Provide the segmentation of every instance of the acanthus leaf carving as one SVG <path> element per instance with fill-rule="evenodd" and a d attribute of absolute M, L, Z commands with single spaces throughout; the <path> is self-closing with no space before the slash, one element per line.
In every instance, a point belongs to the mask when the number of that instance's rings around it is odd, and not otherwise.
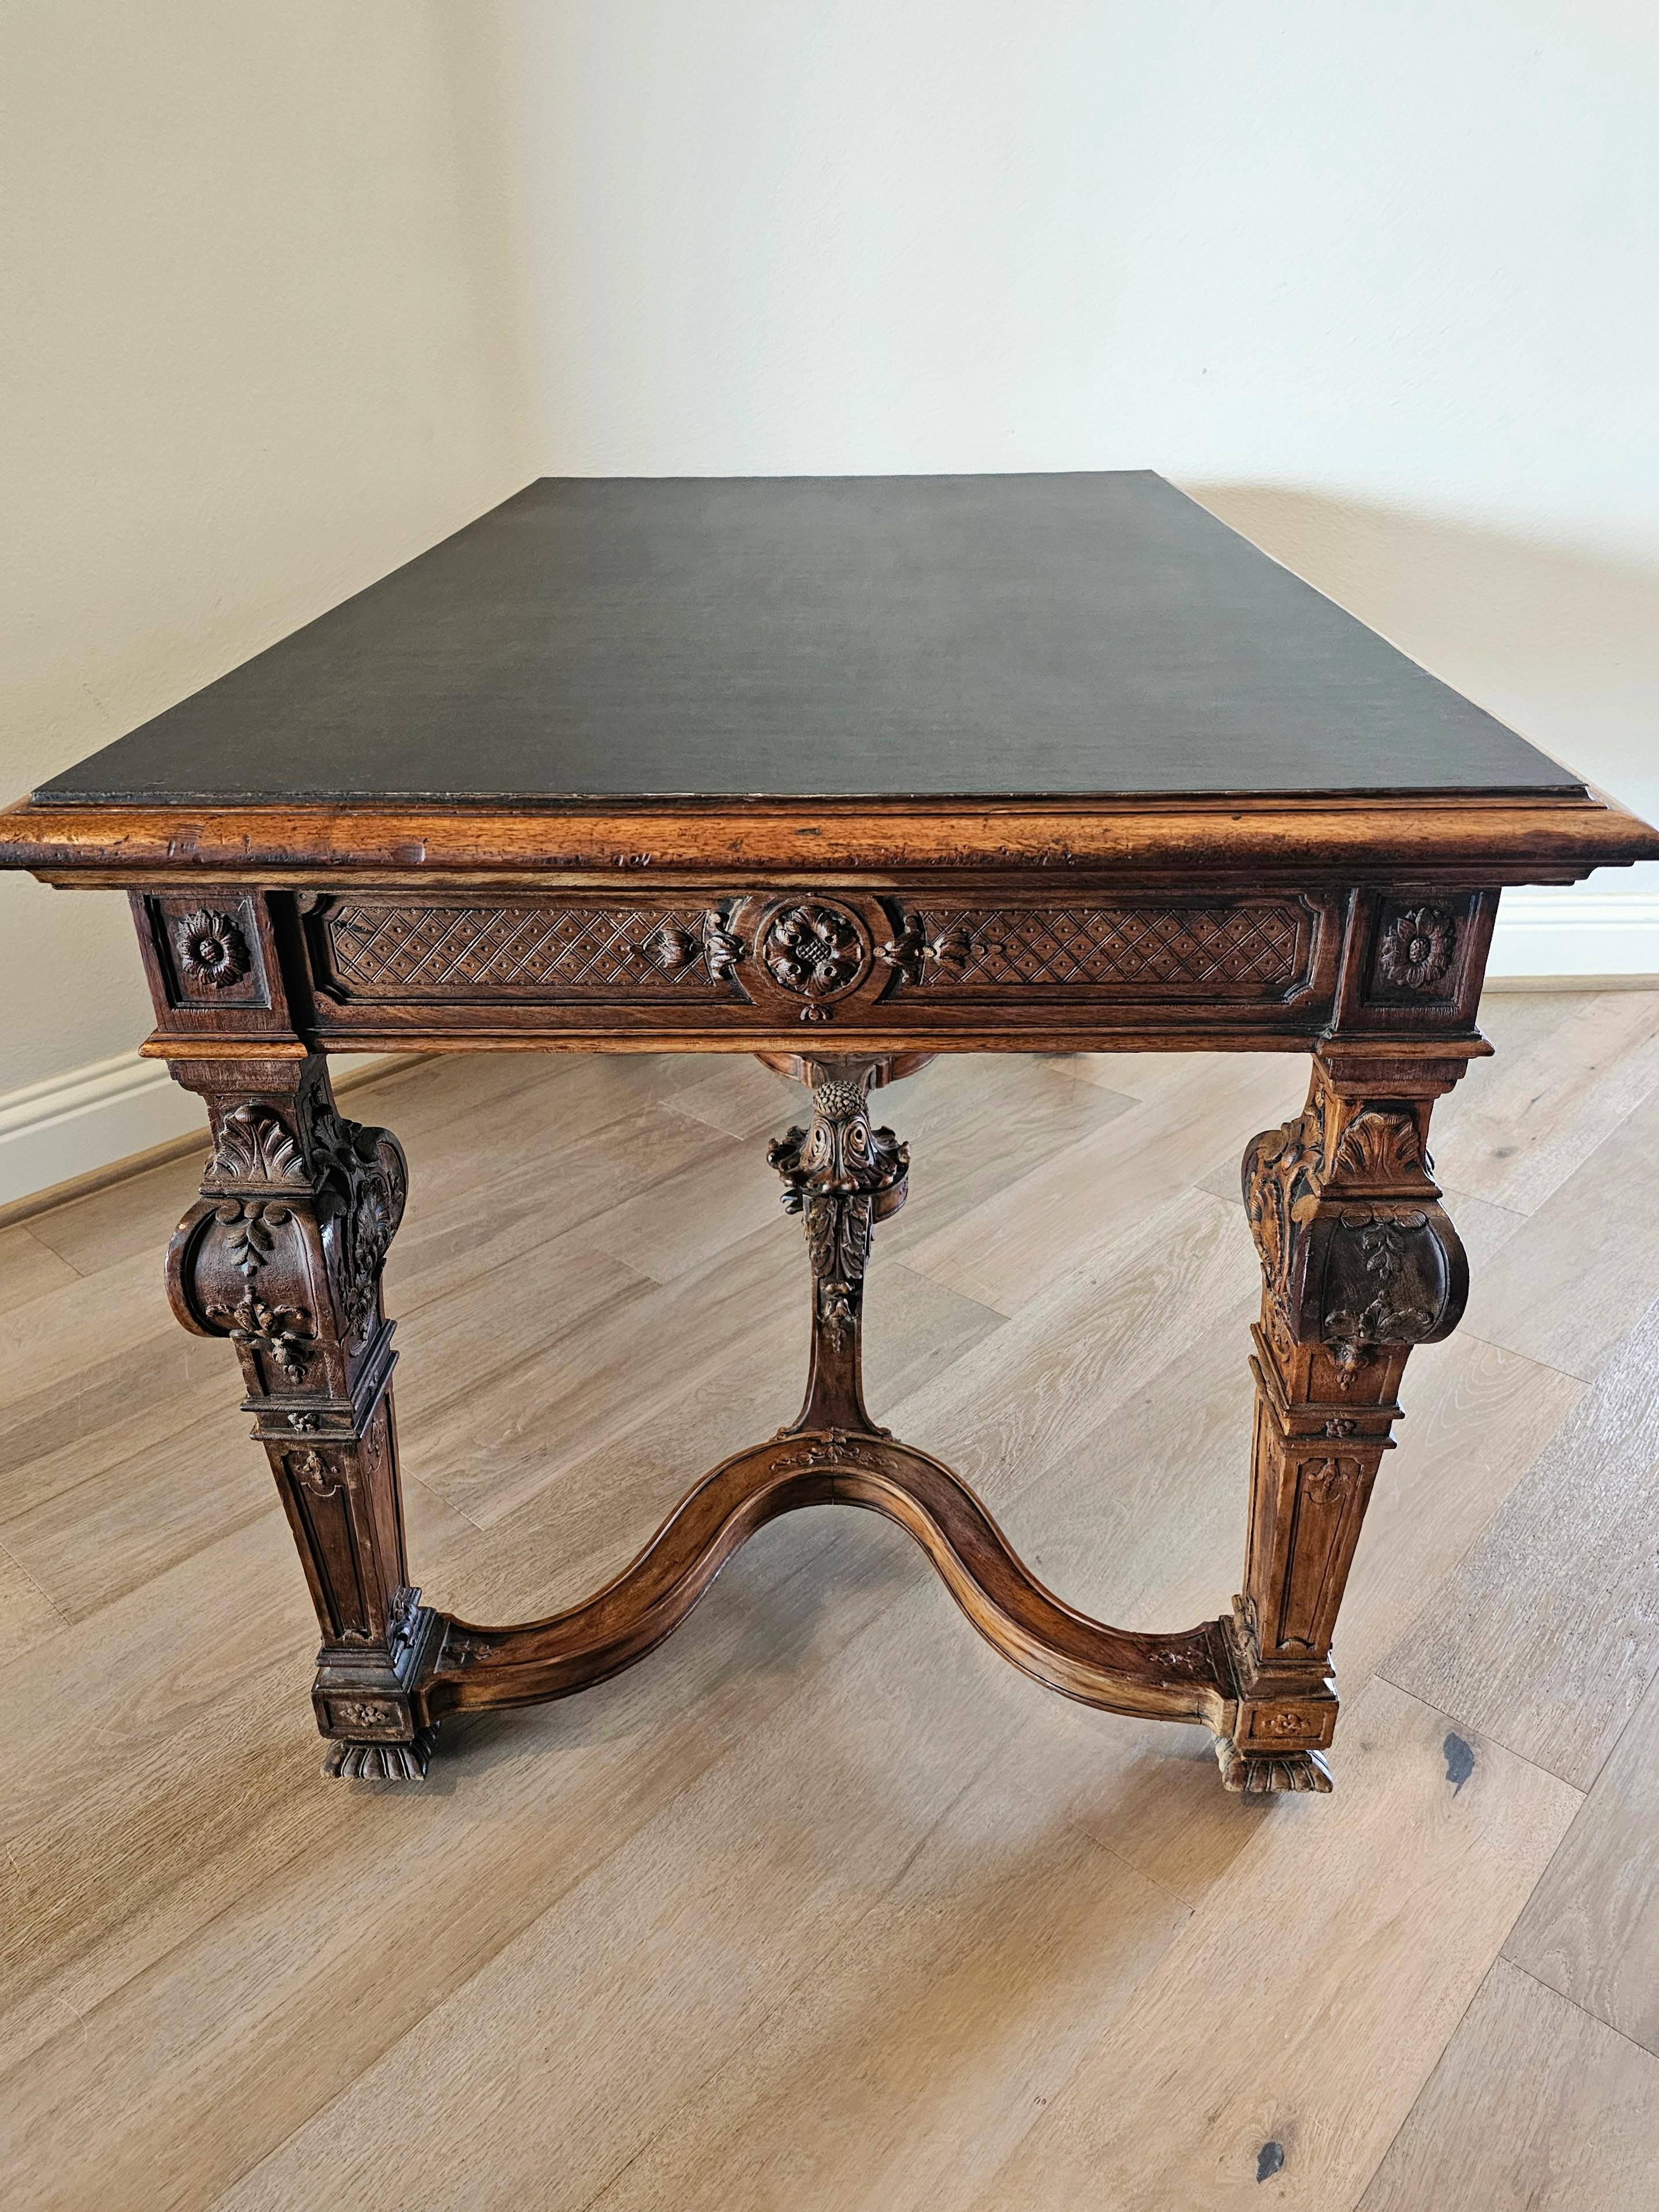
<path fill-rule="evenodd" d="M 720 983 L 730 978 L 737 963 L 745 956 L 742 940 L 729 930 L 719 909 L 708 909 L 702 917 L 702 937 L 704 961 L 711 983 Z"/>
<path fill-rule="evenodd" d="M 1326 1244 L 1320 1334 L 1333 1348 L 1346 1376 L 1358 1366 L 1366 1351 L 1379 1346 L 1417 1344 L 1431 1338 L 1444 1313 L 1450 1285 L 1445 1255 L 1424 1209 L 1376 1206 L 1343 1207 Z"/>
<path fill-rule="evenodd" d="M 249 1101 L 222 1115 L 202 1196 L 175 1237 L 170 1291 L 181 1317 L 260 1354 L 291 1381 L 303 1373 L 320 1340 L 344 1343 L 362 1332 L 375 1313 L 379 1277 L 404 1206 L 407 1174 L 400 1148 L 385 1131 L 348 1121 L 335 1110 L 323 1085 L 308 1076 L 294 1097 L 292 1123 L 261 1101 Z M 316 1266 L 319 1243 L 328 1294 L 319 1309 Z M 241 1290 L 228 1285 L 228 1271 L 241 1278 Z"/>
<path fill-rule="evenodd" d="M 745 953 L 741 939 L 726 927 L 724 917 L 717 908 L 704 912 L 697 933 L 676 922 L 665 922 L 647 937 L 639 949 L 652 965 L 667 975 L 677 975 L 701 963 L 711 984 L 725 981 Z"/>
<path fill-rule="evenodd" d="M 303 1181 L 306 1175 L 303 1156 L 298 1140 L 279 1115 L 268 1108 L 250 1103 L 236 1108 L 222 1118 L 209 1175 L 213 1179 L 270 1182 Z"/>
<path fill-rule="evenodd" d="M 1350 1121 L 1339 1139 L 1329 1175 L 1334 1182 L 1348 1176 L 1376 1181 L 1425 1180 L 1427 1163 L 1414 1117 L 1409 1112 L 1366 1107 Z"/>
<path fill-rule="evenodd" d="M 343 1336 L 358 1334 L 373 1313 L 380 1273 L 406 1202 L 407 1176 L 401 1148 L 386 1130 L 348 1121 L 326 1103 L 313 1111 L 311 1127 L 313 1156 L 317 1173 L 316 1203 L 319 1219 L 324 1225 Z"/>
<path fill-rule="evenodd" d="M 1292 1240 L 1297 1218 L 1315 1198 L 1323 1166 L 1323 1117 L 1319 1107 L 1312 1104 L 1278 1130 L 1264 1133 L 1247 1150 L 1243 1165 L 1243 1194 L 1247 1218 L 1258 1249 L 1265 1281 L 1276 1310 L 1293 1334 L 1291 1271 Z"/>

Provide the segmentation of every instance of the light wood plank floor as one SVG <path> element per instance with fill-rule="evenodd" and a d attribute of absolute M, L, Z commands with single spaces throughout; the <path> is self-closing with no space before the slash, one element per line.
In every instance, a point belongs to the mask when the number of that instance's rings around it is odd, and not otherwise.
<path fill-rule="evenodd" d="M 1087 1713 L 1026 1683 L 975 1638 L 900 1532 L 854 1513 L 797 1515 L 754 1540 L 679 1635 L 639 1669 L 569 1703 L 450 1727 L 422 1790 L 325 1782 L 306 1696 L 315 1627 L 226 1350 L 179 1332 L 161 1297 L 159 1255 L 198 1172 L 182 1160 L 0 1233 L 0 1638 L 9 1656 L 0 1936 L 0 2199 L 20 2212 L 253 2211 L 1204 2212 L 1239 2204 L 1330 2212 L 1652 2212 L 1659 2162 L 1659 994 L 1495 996 L 1485 1020 L 1499 1048 L 1437 1115 L 1439 1170 L 1476 1265 L 1469 1319 L 1450 1344 L 1418 1353 L 1342 1620 L 1336 1796 L 1246 1805 L 1223 1794 L 1205 1733 Z M 805 1258 L 763 1154 L 802 1097 L 748 1060 L 497 1058 L 404 1067 L 350 1098 L 405 1139 L 414 1190 L 390 1270 L 412 1549 L 428 1595 L 475 1617 L 521 1617 L 567 1602 L 617 1566 L 705 1467 L 793 1413 L 805 1364 Z M 1225 1606 L 1241 1565 L 1255 1265 L 1237 1195 L 1244 1141 L 1301 1103 L 1297 1059 L 1170 1056 L 942 1060 L 881 1101 L 913 1150 L 911 1206 L 878 1237 L 869 1308 L 872 1408 L 975 1481 L 1036 1571 L 1070 1599 L 1131 1627 L 1178 1627 Z"/>

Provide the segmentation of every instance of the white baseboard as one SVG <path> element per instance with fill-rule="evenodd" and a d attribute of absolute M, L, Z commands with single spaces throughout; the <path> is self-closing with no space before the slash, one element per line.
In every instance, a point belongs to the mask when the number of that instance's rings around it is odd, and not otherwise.
<path fill-rule="evenodd" d="M 199 1130 L 205 1138 L 206 1117 L 202 1101 L 172 1082 L 166 1064 L 128 1052 L 0 1097 L 0 1206 Z"/>
<path fill-rule="evenodd" d="M 1606 890 L 1574 886 L 1508 889 L 1503 894 L 1487 971 L 1489 980 L 1500 983 L 1504 978 L 1558 979 L 1565 984 L 1609 979 L 1651 978 L 1659 988 L 1659 891 L 1620 888 Z"/>
<path fill-rule="evenodd" d="M 205 1145 L 208 1123 L 202 1101 L 172 1081 L 166 1063 L 128 1052 L 0 1096 L 0 1212 L 30 1196 L 92 1176 L 133 1157 L 199 1134 Z M 361 1077 L 404 1055 L 341 1055 L 333 1064 L 336 1082 Z"/>

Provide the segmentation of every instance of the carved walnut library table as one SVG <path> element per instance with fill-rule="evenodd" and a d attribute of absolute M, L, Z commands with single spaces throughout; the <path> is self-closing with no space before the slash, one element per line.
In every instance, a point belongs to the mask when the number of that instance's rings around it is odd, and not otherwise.
<path fill-rule="evenodd" d="M 0 861 L 61 886 L 128 890 L 158 1024 L 144 1048 L 207 1103 L 212 1157 L 167 1255 L 168 1291 L 185 1327 L 231 1342 L 322 1626 L 313 1700 L 331 1773 L 416 1779 L 445 1715 L 564 1696 L 631 1665 L 671 1633 L 750 1532 L 794 1507 L 838 1502 L 886 1514 L 921 1544 L 975 1628 L 1036 1680 L 1104 1710 L 1207 1724 L 1230 1789 L 1323 1790 L 1338 1703 L 1330 1653 L 1340 1602 L 1412 1347 L 1445 1337 L 1462 1315 L 1468 1272 L 1427 1150 L 1431 1105 L 1486 1050 L 1475 1019 L 1499 890 L 1659 856 L 1654 833 L 1429 675 L 1152 474 L 951 478 L 545 481 L 0 815 Z M 395 1137 L 336 1110 L 331 1051 L 749 1051 L 813 1085 L 810 1119 L 770 1148 L 810 1269 L 810 1363 L 801 1412 L 697 1483 L 633 1564 L 580 1606 L 522 1626 L 477 1626 L 422 1604 L 406 1555 L 380 1273 L 405 1200 L 405 1161 Z M 1243 1590 L 1219 1618 L 1170 1633 L 1127 1632 L 1080 1615 L 1036 1582 L 960 1475 L 871 1420 L 860 1384 L 862 1290 L 874 1232 L 905 1201 L 908 1150 L 871 1117 L 869 1093 L 941 1053 L 1172 1049 L 1309 1054 L 1307 1107 L 1245 1150 L 1243 1189 L 1263 1278 Z"/>

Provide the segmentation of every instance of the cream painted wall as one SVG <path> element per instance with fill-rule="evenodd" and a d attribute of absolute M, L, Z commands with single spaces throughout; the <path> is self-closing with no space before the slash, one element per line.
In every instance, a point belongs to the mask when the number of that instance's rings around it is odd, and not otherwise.
<path fill-rule="evenodd" d="M 1659 817 L 1659 453 L 1651 403 L 1659 234 L 1650 88 L 1659 76 L 1659 15 L 1627 0 L 279 0 L 254 9 L 209 0 L 9 0 L 0 13 L 0 771 L 15 791 L 199 685 L 542 472 L 697 474 L 1157 466 L 1441 673 L 1632 803 Z M 148 1018 L 119 902 L 0 878 L 0 1200 L 167 1131 L 142 1119 L 185 1110 L 167 1086 L 138 1095 L 130 1050 Z M 1496 965 L 1514 973 L 1659 972 L 1659 870 L 1506 901 Z"/>
<path fill-rule="evenodd" d="M 473 518 L 533 475 L 497 210 L 496 141 L 480 118 L 481 70 L 491 50 L 464 20 L 467 11 L 427 0 L 8 0 L 0 13 L 0 780 L 7 798 L 119 734 Z M 93 1163 L 112 1097 L 129 1098 L 128 1055 L 150 1024 L 124 900 L 118 895 L 47 891 L 27 878 L 0 876 L 0 1094 L 13 1094 L 14 1121 L 64 1071 L 80 1071 L 93 1084 L 68 1129 L 18 1155 L 7 1186 L 7 1097 L 0 1096 L 0 1200 Z M 164 1084 L 145 1111 L 117 1116 L 127 1139 L 152 1142 L 192 1121 L 195 1103 Z"/>
<path fill-rule="evenodd" d="M 502 9 L 502 98 L 532 331 L 540 466 L 546 472 L 678 474 L 1158 467 L 1344 604 L 1574 766 L 1659 819 L 1659 443 L 1652 393 L 1659 323 L 1659 167 L 1653 120 L 1659 17 L 1645 0 L 851 0 L 832 9 L 799 0 L 522 0 Z M 1556 894 L 1510 896 L 1497 965 L 1513 973 L 1659 967 L 1659 869 L 1598 878 L 1565 921 Z"/>

